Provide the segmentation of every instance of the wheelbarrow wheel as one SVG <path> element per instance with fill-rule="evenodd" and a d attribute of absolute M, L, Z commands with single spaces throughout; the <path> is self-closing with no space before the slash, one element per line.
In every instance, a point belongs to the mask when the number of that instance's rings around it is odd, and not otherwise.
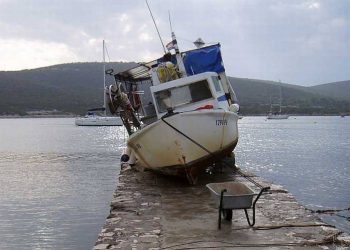
<path fill-rule="evenodd" d="M 232 210 L 230 209 L 223 209 L 222 211 L 224 219 L 228 221 L 231 221 L 232 219 Z"/>

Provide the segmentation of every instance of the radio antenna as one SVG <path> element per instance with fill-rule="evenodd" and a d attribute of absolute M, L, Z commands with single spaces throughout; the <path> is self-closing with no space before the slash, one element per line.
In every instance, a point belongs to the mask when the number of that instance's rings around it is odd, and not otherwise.
<path fill-rule="evenodd" d="M 171 33 L 173 32 L 171 20 L 170 11 L 168 10 L 169 21 Z"/>
<path fill-rule="evenodd" d="M 164 51 L 164 54 L 166 54 L 166 50 L 162 40 L 157 26 L 155 22 L 155 19 L 154 18 L 151 10 L 147 0 L 145 0 L 146 3 L 152 19 L 154 24 L 159 37 L 161 43 Z"/>

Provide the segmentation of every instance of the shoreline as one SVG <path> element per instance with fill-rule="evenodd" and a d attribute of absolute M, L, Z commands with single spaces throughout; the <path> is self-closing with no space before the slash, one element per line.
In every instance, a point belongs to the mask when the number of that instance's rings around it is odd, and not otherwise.
<path fill-rule="evenodd" d="M 217 210 L 214 206 L 209 192 L 205 187 L 205 183 L 238 180 L 242 183 L 242 179 L 235 175 L 229 170 L 213 175 L 207 174 L 201 178 L 199 184 L 192 186 L 178 179 L 155 174 L 151 172 L 139 172 L 125 165 L 120 170 L 119 182 L 112 199 L 110 212 L 94 246 L 93 250 L 110 249 L 183 249 L 196 249 L 206 247 L 216 248 L 249 247 L 258 249 L 275 247 L 293 249 L 307 249 L 311 246 L 315 249 L 334 249 L 341 246 L 350 246 L 350 236 L 336 228 L 321 221 L 319 217 L 298 203 L 290 193 L 282 187 L 269 182 L 253 175 L 253 179 L 261 184 L 271 186 L 270 192 L 262 196 L 257 203 L 256 214 L 256 223 L 255 227 L 249 227 L 242 210 L 233 210 L 233 222 L 223 220 L 221 230 L 217 229 Z M 243 182 L 252 188 L 251 183 Z"/>
<path fill-rule="evenodd" d="M 23 116 L 17 115 L 10 115 L 8 116 L 0 116 L 0 119 L 18 119 L 25 118 L 23 119 L 30 118 L 72 118 L 79 117 L 76 115 L 27 115 Z"/>
<path fill-rule="evenodd" d="M 18 115 L 0 115 L 0 119 L 11 119 L 30 118 L 69 118 L 82 117 L 85 115 L 77 115 L 73 114 L 69 115 L 66 114 L 62 115 L 22 115 L 24 116 Z M 294 117 L 307 117 L 305 116 L 315 117 L 319 116 L 320 117 L 331 117 L 336 116 L 334 117 L 341 116 L 343 115 L 339 114 L 288 114 L 289 116 Z M 248 115 L 241 115 L 239 116 L 246 117 L 261 117 L 268 116 L 265 114 L 250 114 Z M 346 114 L 345 113 L 344 117 L 350 116 L 350 115 Z"/>

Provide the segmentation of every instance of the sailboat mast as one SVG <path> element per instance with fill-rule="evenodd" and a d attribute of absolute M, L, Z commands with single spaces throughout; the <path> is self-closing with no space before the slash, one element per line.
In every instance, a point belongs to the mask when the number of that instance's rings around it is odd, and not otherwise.
<path fill-rule="evenodd" d="M 170 11 L 168 11 L 169 19 L 170 28 L 171 32 L 172 41 L 175 51 L 175 56 L 177 61 L 178 67 L 182 78 L 187 76 L 186 71 L 184 64 L 183 59 L 178 46 L 176 37 L 174 32 L 173 31 L 170 14 Z"/>
<path fill-rule="evenodd" d="M 280 105 L 279 110 L 280 115 L 281 113 L 282 109 L 281 111 L 282 103 L 282 88 L 281 83 L 279 80 L 280 86 L 279 84 L 280 90 L 279 88 L 280 92 L 280 103 L 279 107 Z"/>
<path fill-rule="evenodd" d="M 102 100 L 104 100 L 103 104 L 104 112 L 104 116 L 106 116 L 107 115 L 106 110 L 106 92 L 105 94 L 106 88 L 106 82 L 105 65 L 105 42 L 103 39 L 103 90 L 104 88 L 103 93 L 104 99 Z"/>

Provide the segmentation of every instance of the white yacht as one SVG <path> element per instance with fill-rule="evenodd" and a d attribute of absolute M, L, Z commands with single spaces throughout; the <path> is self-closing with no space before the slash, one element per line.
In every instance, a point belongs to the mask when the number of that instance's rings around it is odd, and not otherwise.
<path fill-rule="evenodd" d="M 276 113 L 270 113 L 267 115 L 267 119 L 288 119 L 289 117 L 290 116 L 286 114 Z"/>
<path fill-rule="evenodd" d="M 119 116 L 107 116 L 106 107 L 106 97 L 105 92 L 106 88 L 105 61 L 105 42 L 103 39 L 103 79 L 104 93 L 103 91 L 104 101 L 103 108 L 99 108 L 88 110 L 88 112 L 85 116 L 81 117 L 76 117 L 75 120 L 75 125 L 80 126 L 121 126 L 124 124 Z M 95 113 L 98 111 L 102 111 L 104 113 Z"/>
<path fill-rule="evenodd" d="M 75 124 L 78 126 L 123 126 L 122 120 L 119 116 L 115 116 L 99 115 L 92 111 L 88 111 L 88 113 L 83 117 L 76 117 L 75 120 Z"/>
<path fill-rule="evenodd" d="M 282 114 L 282 88 L 283 87 L 279 86 L 280 89 L 279 90 L 280 97 L 279 98 L 279 111 L 277 112 L 273 112 L 272 109 L 272 103 L 271 103 L 270 110 L 267 116 L 267 119 L 277 119 L 275 120 L 288 119 L 289 117 L 289 115 L 287 114 Z M 269 101 L 271 102 L 271 100 Z"/>

